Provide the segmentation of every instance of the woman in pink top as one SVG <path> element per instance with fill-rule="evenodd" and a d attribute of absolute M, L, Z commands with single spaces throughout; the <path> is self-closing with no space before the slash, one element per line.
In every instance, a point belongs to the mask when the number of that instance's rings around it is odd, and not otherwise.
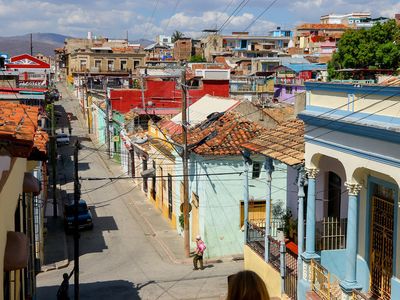
<path fill-rule="evenodd" d="M 202 270 L 204 269 L 203 264 L 203 254 L 206 248 L 206 247 L 205 243 L 201 240 L 201 236 L 199 234 L 196 238 L 196 247 L 195 254 L 193 260 L 194 269 L 192 270 L 198 270 L 197 263 L 199 260 L 200 264 L 200 269 Z"/>

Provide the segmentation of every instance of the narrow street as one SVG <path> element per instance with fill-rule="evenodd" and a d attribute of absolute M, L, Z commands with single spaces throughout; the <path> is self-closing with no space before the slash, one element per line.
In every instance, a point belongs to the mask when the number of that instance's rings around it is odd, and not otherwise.
<path fill-rule="evenodd" d="M 143 221 L 142 210 L 153 209 L 146 202 L 144 194 L 129 180 L 102 180 L 98 181 L 82 181 L 82 199 L 86 200 L 92 212 L 94 225 L 93 230 L 82 231 L 80 242 L 80 299 L 224 299 L 227 289 L 227 276 L 242 269 L 243 262 L 227 262 L 210 265 L 202 271 L 193 271 L 191 264 L 178 264 L 172 263 L 157 240 L 148 224 Z M 73 200 L 73 146 L 76 138 L 79 138 L 83 147 L 79 154 L 79 177 L 114 177 L 110 169 L 116 164 L 104 158 L 105 147 L 98 147 L 93 144 L 79 119 L 72 118 L 72 137 L 70 145 L 59 147 L 60 160 L 58 176 L 63 196 Z M 70 263 L 67 268 L 42 273 L 37 276 L 38 299 L 55 299 L 58 287 L 62 280 L 62 273 L 71 271 L 73 267 L 73 242 L 72 235 L 68 235 L 67 240 Z M 71 97 L 63 84 L 57 85 L 63 96 L 63 100 L 56 103 L 58 110 L 64 110 L 81 118 L 77 100 Z M 73 300 L 73 276 L 70 280 L 70 296 Z M 66 126 L 65 132 L 69 132 Z"/>

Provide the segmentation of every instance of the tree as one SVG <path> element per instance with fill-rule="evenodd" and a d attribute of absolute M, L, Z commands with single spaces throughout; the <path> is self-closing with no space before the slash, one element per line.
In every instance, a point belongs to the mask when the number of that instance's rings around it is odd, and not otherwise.
<path fill-rule="evenodd" d="M 184 37 L 184 34 L 181 32 L 176 30 L 172 35 L 172 41 L 173 43 L 178 40 Z"/>
<path fill-rule="evenodd" d="M 400 28 L 393 19 L 383 24 L 377 23 L 369 30 L 365 29 L 357 30 L 353 29 L 345 32 L 338 44 L 338 51 L 333 55 L 332 59 L 328 65 L 328 70 L 330 78 L 345 79 L 343 74 L 335 71 L 343 68 L 367 68 L 371 69 L 376 68 L 391 69 L 395 70 L 399 68 L 400 64 Z"/>
<path fill-rule="evenodd" d="M 190 57 L 189 62 L 205 62 L 206 60 L 200 55 L 194 55 Z"/>

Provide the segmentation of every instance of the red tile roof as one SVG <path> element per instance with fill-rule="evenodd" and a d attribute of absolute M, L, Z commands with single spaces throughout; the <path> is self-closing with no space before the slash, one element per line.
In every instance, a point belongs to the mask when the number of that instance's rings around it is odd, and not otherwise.
<path fill-rule="evenodd" d="M 304 23 L 306 24 L 302 24 L 296 27 L 296 29 L 324 29 L 341 30 L 345 30 L 350 28 L 349 26 L 342 24 L 329 24 L 311 23 Z"/>
<path fill-rule="evenodd" d="M 304 161 L 305 142 L 304 141 L 304 122 L 300 120 L 292 120 L 283 123 L 272 129 L 267 130 L 262 134 L 246 143 L 243 144 L 243 147 L 255 152 L 271 157 L 291 166 L 299 164 Z"/>
<path fill-rule="evenodd" d="M 47 134 L 39 129 L 38 128 L 38 122 L 39 108 L 10 102 L 0 102 L 0 142 L 4 143 L 4 148 L 14 157 L 29 157 L 32 151 L 38 151 L 43 154 L 46 154 L 46 145 L 48 138 Z"/>
<path fill-rule="evenodd" d="M 245 118 L 238 113 L 233 111 L 222 114 L 213 120 L 208 119 L 189 131 L 188 136 L 188 145 L 195 145 L 216 131 L 216 135 L 198 146 L 193 148 L 193 152 L 202 155 L 239 155 L 242 149 L 241 145 L 261 134 L 265 129 L 253 122 Z M 182 139 L 181 135 L 177 135 L 172 137 L 177 143 L 181 143 Z"/>

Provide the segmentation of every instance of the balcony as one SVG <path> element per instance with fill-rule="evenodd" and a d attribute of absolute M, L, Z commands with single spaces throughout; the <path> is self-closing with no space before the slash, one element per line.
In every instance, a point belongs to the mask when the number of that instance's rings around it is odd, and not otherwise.
<path fill-rule="evenodd" d="M 339 281 L 337 277 L 330 273 L 322 266 L 314 260 L 311 260 L 311 292 L 308 292 L 306 299 L 315 299 L 317 295 L 318 299 L 327 300 L 342 300 L 342 291 L 339 285 Z"/>
<path fill-rule="evenodd" d="M 275 84 L 284 85 L 291 85 L 300 86 L 304 85 L 304 79 L 288 78 L 275 78 Z"/>

